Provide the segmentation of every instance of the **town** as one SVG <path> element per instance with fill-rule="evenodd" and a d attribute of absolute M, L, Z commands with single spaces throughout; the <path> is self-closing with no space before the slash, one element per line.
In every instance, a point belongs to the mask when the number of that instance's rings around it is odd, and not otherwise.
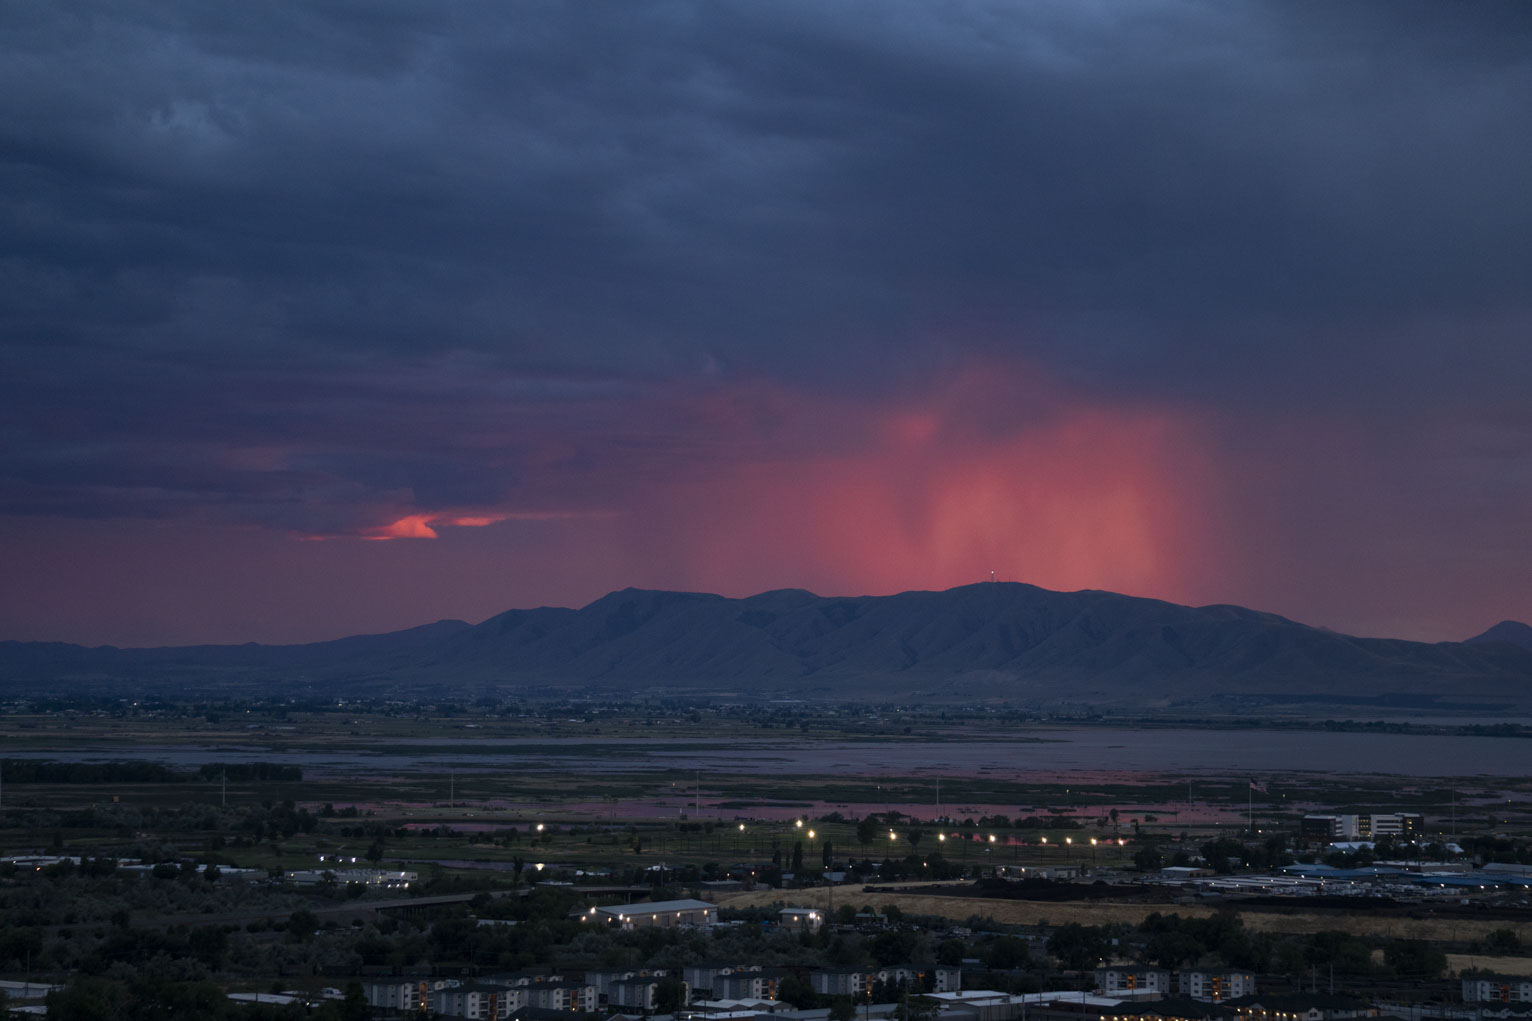
<path fill-rule="evenodd" d="M 499 706 L 328 711 L 308 706 L 91 708 L 12 703 L 4 726 L 37 751 L 0 763 L 0 966 L 9 1010 L 67 1019 L 101 1016 L 102 1003 L 122 1006 L 121 1016 L 464 1018 L 863 1018 L 1262 1019 L 1508 1017 L 1532 1008 L 1532 858 L 1515 777 L 1475 793 L 1429 777 L 1415 784 L 1357 776 L 1199 777 L 1191 790 L 1154 774 L 987 777 L 838 776 L 836 807 L 804 808 L 798 792 L 826 781 L 791 773 L 707 775 L 667 767 L 594 775 L 591 762 L 519 776 L 461 766 L 426 779 L 372 775 L 345 756 L 272 762 L 128 758 L 133 748 L 194 748 L 198 726 L 225 730 L 237 719 L 253 756 L 273 739 L 339 750 L 405 724 L 425 742 L 456 736 L 459 756 L 501 748 L 499 736 L 583 727 L 564 705 L 555 712 L 509 713 Z M 801 708 L 757 710 L 725 705 L 663 709 L 645 746 L 723 730 L 735 749 L 763 748 L 760 723 L 787 715 L 805 758 L 841 739 L 805 733 Z M 877 724 L 866 747 L 880 755 L 949 733 L 1017 732 L 1018 719 L 988 711 L 882 709 L 846 710 L 838 729 Z M 59 723 L 125 753 L 119 758 L 58 757 L 49 730 Z M 580 715 L 612 725 L 623 717 L 615 708 Z"/>

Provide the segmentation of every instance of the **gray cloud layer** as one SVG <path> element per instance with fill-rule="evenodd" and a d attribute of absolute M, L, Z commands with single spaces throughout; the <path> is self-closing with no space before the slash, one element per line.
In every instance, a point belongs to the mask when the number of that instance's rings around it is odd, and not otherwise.
<path fill-rule="evenodd" d="M 364 508 L 600 500 L 600 478 L 633 465 L 633 448 L 694 449 L 690 411 L 662 412 L 668 399 L 749 378 L 877 400 L 973 359 L 1018 363 L 1100 396 L 1192 403 L 1263 430 L 1300 408 L 1386 431 L 1425 412 L 1495 424 L 1466 445 L 1513 479 L 1526 472 L 1532 222 L 1532 16 L 1524 4 L 914 3 L 407 4 L 72 4 L 15 0 L 0 16 L 0 511 L 50 514 L 168 514 L 186 506 L 310 530 L 353 528 Z"/>

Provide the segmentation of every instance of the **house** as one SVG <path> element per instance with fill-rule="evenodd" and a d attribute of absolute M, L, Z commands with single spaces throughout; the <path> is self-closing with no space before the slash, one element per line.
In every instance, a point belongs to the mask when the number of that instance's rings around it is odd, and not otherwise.
<path fill-rule="evenodd" d="M 1102 967 L 1095 970 L 1096 987 L 1102 995 L 1130 997 L 1147 995 L 1166 996 L 1171 994 L 1171 972 L 1166 969 L 1114 967 Z"/>
<path fill-rule="evenodd" d="M 1177 973 L 1177 992 L 1181 996 L 1204 1002 L 1215 1002 L 1253 995 L 1256 991 L 1253 973 L 1245 971 L 1204 969 L 1187 969 Z"/>

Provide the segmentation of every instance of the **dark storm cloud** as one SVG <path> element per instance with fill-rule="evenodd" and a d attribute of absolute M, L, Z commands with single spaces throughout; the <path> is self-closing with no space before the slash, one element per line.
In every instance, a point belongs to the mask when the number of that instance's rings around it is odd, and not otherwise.
<path fill-rule="evenodd" d="M 3 508 L 13 513 L 176 513 L 186 506 L 312 531 L 340 530 L 413 507 L 603 502 L 602 483 L 713 456 L 702 421 L 712 388 L 752 378 L 863 396 L 903 392 L 972 358 L 1020 362 L 1099 394 L 1198 403 L 1233 415 L 1254 406 L 1368 407 L 1380 429 L 1403 399 L 1441 409 L 1513 399 L 1532 364 L 1525 272 L 1532 259 L 1529 19 L 1519 5 L 930 4 L 260 4 L 234 10 L 195 4 L 14 4 L 0 14 L 0 293 Z M 765 401 L 766 430 L 788 428 Z"/>

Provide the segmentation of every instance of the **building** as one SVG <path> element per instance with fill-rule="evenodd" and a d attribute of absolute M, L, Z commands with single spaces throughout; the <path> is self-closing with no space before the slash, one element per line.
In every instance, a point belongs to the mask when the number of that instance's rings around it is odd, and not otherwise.
<path fill-rule="evenodd" d="M 450 985 L 431 994 L 431 1013 L 448 1017 L 472 1019 L 476 1021 L 491 1021 L 508 1018 L 512 1012 L 526 1005 L 525 990 L 487 984 Z"/>
<path fill-rule="evenodd" d="M 613 968 L 615 969 L 587 969 L 584 974 L 586 984 L 593 986 L 599 998 L 609 998 L 612 983 L 639 979 L 661 979 L 669 976 L 669 972 L 665 969 Z"/>
<path fill-rule="evenodd" d="M 607 1001 L 609 1006 L 629 1008 L 649 1013 L 657 1009 L 658 992 L 662 983 L 670 980 L 662 972 L 647 976 L 617 980 L 608 984 Z M 685 1006 L 690 1000 L 690 989 L 681 981 L 680 1005 Z"/>
<path fill-rule="evenodd" d="M 1273 995 L 1255 995 L 1223 1001 L 1223 1006 L 1233 1010 L 1240 1019 L 1251 1021 L 1327 1021 L 1378 1016 L 1380 1012 L 1376 1007 L 1366 1001 L 1340 995 L 1321 993 L 1297 993 Z"/>
<path fill-rule="evenodd" d="M 762 971 L 761 965 L 746 965 L 717 962 L 709 962 L 685 966 L 682 972 L 682 977 L 691 990 L 699 994 L 707 994 L 711 996 L 715 983 L 719 976 L 727 976 L 739 972 Z"/>
<path fill-rule="evenodd" d="M 962 992 L 943 992 L 927 994 L 927 998 L 939 1004 L 940 1017 L 949 1021 L 1010 1021 L 1017 1016 L 1017 1007 L 1010 995 L 991 990 Z"/>
<path fill-rule="evenodd" d="M 1097 989 L 1102 995 L 1128 997 L 1149 995 L 1154 996 L 1168 996 L 1172 993 L 1171 972 L 1167 969 L 1112 967 L 1102 967 L 1095 970 Z"/>
<path fill-rule="evenodd" d="M 796 932 L 817 932 L 825 921 L 824 911 L 812 908 L 786 907 L 779 912 L 779 925 L 786 930 Z"/>
<path fill-rule="evenodd" d="M 779 983 L 791 973 L 781 968 L 758 968 L 753 970 L 739 970 L 715 976 L 712 983 L 712 996 L 716 999 L 751 1000 L 777 1000 Z"/>
<path fill-rule="evenodd" d="M 1532 979 L 1524 976 L 1476 975 L 1462 978 L 1462 999 L 1468 1003 L 1509 1002 L 1513 1003 L 1532 1002 Z"/>
<path fill-rule="evenodd" d="M 1381 836 L 1396 837 L 1408 840 L 1416 838 L 1424 832 L 1424 817 L 1418 813 L 1401 813 L 1373 814 L 1305 815 L 1300 824 L 1300 836 L 1306 841 L 1353 840 L 1369 841 Z"/>
<path fill-rule="evenodd" d="M 1232 1019 L 1232 1013 L 1223 1007 L 1206 1001 L 1181 997 L 1174 997 L 1159 1000 L 1139 1001 L 1126 1001 L 1113 1006 L 1098 1008 L 1100 1021 L 1219 1021 L 1223 1019 Z"/>
<path fill-rule="evenodd" d="M 1177 991 L 1180 996 L 1203 1002 L 1217 1003 L 1226 1000 L 1250 996 L 1256 993 L 1254 974 L 1246 971 L 1211 969 L 1188 969 L 1177 972 Z"/>
<path fill-rule="evenodd" d="M 375 978 L 362 980 L 363 990 L 369 1006 L 412 1014 L 432 1011 L 433 994 L 459 984 L 456 980 L 428 978 Z"/>
<path fill-rule="evenodd" d="M 831 968 L 810 972 L 808 976 L 811 987 L 819 994 L 827 996 L 850 996 L 860 1001 L 868 1000 L 880 983 L 886 988 L 904 987 L 913 993 L 929 990 L 933 992 L 958 992 L 961 988 L 961 968 L 938 965 L 923 971 L 907 965 L 879 968 Z"/>
<path fill-rule="evenodd" d="M 341 886 L 352 884 L 376 888 L 403 890 L 418 882 L 418 873 L 413 871 L 360 868 L 349 869 L 301 870 L 287 871 L 284 875 L 286 882 L 301 886 L 309 886 L 330 884 Z"/>
<path fill-rule="evenodd" d="M 671 901 L 639 903 L 590 908 L 582 918 L 627 929 L 650 927 L 698 926 L 712 925 L 717 923 L 717 905 L 698 900 L 684 899 Z"/>
<path fill-rule="evenodd" d="M 486 983 L 524 992 L 523 1006 L 540 1010 L 550 1010 L 592 1012 L 598 1010 L 599 998 L 595 986 L 587 981 L 576 982 L 565 978 L 541 975 L 509 975 L 492 977 L 482 980 Z"/>

